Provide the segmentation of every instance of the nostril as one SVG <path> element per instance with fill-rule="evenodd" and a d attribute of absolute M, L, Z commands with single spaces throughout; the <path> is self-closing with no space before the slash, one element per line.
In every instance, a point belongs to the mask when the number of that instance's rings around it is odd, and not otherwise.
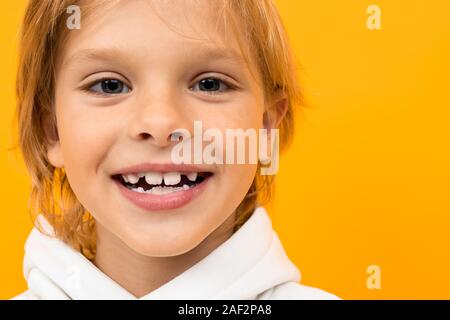
<path fill-rule="evenodd" d="M 147 133 L 141 133 L 140 136 L 144 139 L 148 139 L 152 137 L 151 134 Z"/>
<path fill-rule="evenodd" d="M 169 138 L 170 138 L 171 141 L 182 141 L 184 137 L 183 136 L 182 132 L 176 131 L 171 133 Z"/>

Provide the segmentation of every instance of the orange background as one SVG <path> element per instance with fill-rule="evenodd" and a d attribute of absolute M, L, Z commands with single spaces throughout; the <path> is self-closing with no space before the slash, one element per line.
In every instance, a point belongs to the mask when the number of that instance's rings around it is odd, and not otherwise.
<path fill-rule="evenodd" d="M 325 0 L 277 0 L 280 11 L 303 69 L 301 75 L 304 92 L 311 107 L 298 122 L 295 144 L 282 158 L 278 180 L 277 196 L 269 208 L 276 229 L 290 257 L 302 271 L 304 283 L 332 292 L 345 299 L 450 299 L 450 253 L 448 248 L 450 223 L 450 153 L 448 148 L 450 135 L 450 58 L 450 2 L 446 0 L 416 1 L 360 0 L 333 1 Z M 0 298 L 7 299 L 26 289 L 22 274 L 23 245 L 31 226 L 27 210 L 30 181 L 18 152 L 7 152 L 12 143 L 12 123 L 15 104 L 14 87 L 18 29 L 26 0 L 3 1 L 0 10 L 0 71 L 0 161 L 2 214 L 0 226 Z M 367 7 L 376 3 L 381 9 L 382 30 L 370 30 L 366 27 Z M 378 265 L 381 269 L 381 289 L 369 290 L 366 285 L 368 265 Z"/>

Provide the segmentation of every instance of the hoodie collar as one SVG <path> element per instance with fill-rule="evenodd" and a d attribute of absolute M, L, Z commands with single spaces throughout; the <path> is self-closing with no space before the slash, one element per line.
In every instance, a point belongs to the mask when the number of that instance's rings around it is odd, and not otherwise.
<path fill-rule="evenodd" d="M 273 229 L 269 216 L 263 207 L 258 207 L 247 221 L 228 239 L 200 261 L 162 286 L 140 298 L 144 300 L 165 299 L 254 299 L 263 292 L 283 282 L 300 280 L 300 272 L 287 256 L 276 233 Z M 76 251 L 60 240 L 52 237 L 53 229 L 43 216 L 39 216 L 39 221 L 48 235 L 42 234 L 34 227 L 25 244 L 24 273 L 30 292 L 43 299 L 138 299 L 111 279 L 80 253 Z"/>

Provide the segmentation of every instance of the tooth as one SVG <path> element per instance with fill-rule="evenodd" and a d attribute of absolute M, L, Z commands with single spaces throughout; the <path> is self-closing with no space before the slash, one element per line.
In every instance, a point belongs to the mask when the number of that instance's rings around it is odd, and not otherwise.
<path fill-rule="evenodd" d="M 165 189 L 167 188 L 161 187 L 155 187 L 150 190 L 150 192 L 151 194 L 162 195 L 166 193 Z"/>
<path fill-rule="evenodd" d="M 150 192 L 152 194 L 158 195 L 162 195 L 163 193 L 163 188 L 161 187 L 155 187 L 151 189 Z"/>
<path fill-rule="evenodd" d="M 136 175 L 140 178 L 145 177 L 146 173 L 139 173 Z"/>
<path fill-rule="evenodd" d="M 189 186 L 185 184 L 184 184 L 182 188 L 184 189 L 182 190 L 188 190 L 189 188 Z"/>
<path fill-rule="evenodd" d="M 187 176 L 190 181 L 195 181 L 197 178 L 197 174 L 198 176 L 197 172 L 193 172 L 187 175 Z"/>
<path fill-rule="evenodd" d="M 144 193 L 145 191 L 142 187 L 138 187 L 137 190 L 139 193 Z"/>
<path fill-rule="evenodd" d="M 124 181 L 128 183 L 129 181 L 127 175 L 121 175 L 124 180 Z"/>
<path fill-rule="evenodd" d="M 127 177 L 128 181 L 132 184 L 134 184 L 138 182 L 139 181 L 139 177 L 137 175 L 133 174 L 128 174 Z"/>
<path fill-rule="evenodd" d="M 157 185 L 161 184 L 163 179 L 163 175 L 161 173 L 155 172 L 148 172 L 146 173 L 145 174 L 145 179 L 147 183 L 153 185 Z"/>
<path fill-rule="evenodd" d="M 181 180 L 181 176 L 179 172 L 169 172 L 163 174 L 164 182 L 165 185 L 174 185 L 178 184 Z"/>

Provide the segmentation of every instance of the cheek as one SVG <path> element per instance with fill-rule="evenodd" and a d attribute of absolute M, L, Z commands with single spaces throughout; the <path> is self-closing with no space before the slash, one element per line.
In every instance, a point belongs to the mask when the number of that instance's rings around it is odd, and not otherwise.
<path fill-rule="evenodd" d="M 114 140 L 116 129 L 113 125 L 118 123 L 112 120 L 105 109 L 89 107 L 80 102 L 75 99 L 57 99 L 57 110 L 58 132 L 60 140 L 62 153 L 64 158 L 64 166 L 70 183 L 75 192 L 82 197 L 82 193 L 95 186 L 95 181 L 94 177 L 99 174 L 98 168 Z"/>
<path fill-rule="evenodd" d="M 227 165 L 225 180 L 226 180 L 227 187 L 230 191 L 228 194 L 242 200 L 243 197 L 247 192 L 252 183 L 256 173 L 257 168 L 257 164 L 236 164 L 232 165 Z"/>
<path fill-rule="evenodd" d="M 220 147 L 222 148 L 219 158 L 226 162 L 229 151 L 232 151 L 231 158 L 238 162 L 238 154 L 240 154 L 241 159 L 244 158 L 246 163 L 251 162 L 248 166 L 238 165 L 239 169 L 232 169 L 237 171 L 244 170 L 243 174 L 249 171 L 254 172 L 257 166 L 254 162 L 258 160 L 258 144 L 260 137 L 260 131 L 263 127 L 263 109 L 262 104 L 255 99 L 247 99 L 249 100 L 234 104 L 231 106 L 217 106 L 213 113 L 209 110 L 200 117 L 203 122 L 203 130 L 215 129 L 221 132 L 222 142 Z M 242 145 L 245 148 L 241 149 Z M 244 133 L 245 138 L 242 137 Z"/>
<path fill-rule="evenodd" d="M 251 128 L 258 129 L 263 127 L 263 117 L 264 109 L 263 100 L 255 96 L 248 94 L 250 95 L 245 95 L 228 103 L 220 104 L 206 108 L 201 106 L 192 108 L 196 111 L 194 113 L 196 120 L 202 120 L 204 127 L 219 129 L 224 132 L 227 129 L 234 129 L 238 128 L 247 129 Z"/>

